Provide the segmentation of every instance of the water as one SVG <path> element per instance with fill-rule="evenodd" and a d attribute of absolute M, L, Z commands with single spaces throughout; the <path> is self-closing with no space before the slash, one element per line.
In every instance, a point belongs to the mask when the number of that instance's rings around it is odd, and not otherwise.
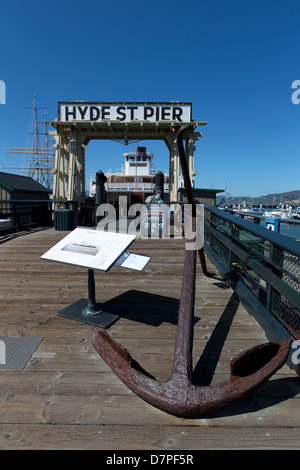
<path fill-rule="evenodd" d="M 296 238 L 300 240 L 300 223 L 285 223 L 281 222 L 280 224 L 279 233 L 290 236 Z"/>
<path fill-rule="evenodd" d="M 281 221 L 280 222 L 279 233 L 285 235 L 295 238 L 300 240 L 300 222 L 289 223 Z M 265 227 L 265 221 L 261 219 L 260 224 L 261 226 Z"/>

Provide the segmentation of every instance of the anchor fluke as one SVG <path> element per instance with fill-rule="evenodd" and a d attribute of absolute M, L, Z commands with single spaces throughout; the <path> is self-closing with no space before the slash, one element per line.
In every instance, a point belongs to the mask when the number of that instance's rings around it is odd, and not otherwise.
<path fill-rule="evenodd" d="M 117 342 L 111 338 L 107 332 L 93 327 L 93 345 L 99 354 L 128 388 L 144 400 L 157 408 L 176 416 L 187 418 L 195 417 L 207 414 L 234 403 L 244 398 L 266 381 L 285 363 L 291 347 L 291 340 L 287 339 L 280 344 L 274 343 L 267 343 L 256 346 L 239 354 L 231 362 L 230 378 L 216 385 L 208 386 L 194 385 L 184 372 L 173 372 L 167 381 L 161 382 L 142 372 L 139 364 L 134 361 L 127 350 Z"/>

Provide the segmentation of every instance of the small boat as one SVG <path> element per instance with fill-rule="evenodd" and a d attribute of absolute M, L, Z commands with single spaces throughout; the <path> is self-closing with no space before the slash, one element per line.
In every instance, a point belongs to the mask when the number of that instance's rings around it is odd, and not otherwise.
<path fill-rule="evenodd" d="M 280 219 L 282 212 L 282 211 L 278 209 L 276 209 L 269 211 L 265 211 L 264 214 L 264 216 L 269 217 L 279 217 Z"/>
<path fill-rule="evenodd" d="M 266 211 L 264 212 L 264 216 L 269 217 L 273 217 L 285 219 L 292 218 L 292 212 L 289 208 L 282 205 L 282 206 L 270 211 Z"/>
<path fill-rule="evenodd" d="M 219 209 L 229 212 L 233 214 L 233 213 L 237 212 L 238 209 L 236 205 L 232 204 L 225 204 L 223 205 L 218 207 Z"/>
<path fill-rule="evenodd" d="M 295 211 L 292 212 L 292 218 L 298 220 L 300 219 L 300 207 L 297 207 Z"/>
<path fill-rule="evenodd" d="M 238 207 L 238 212 L 243 214 L 244 215 L 262 217 L 264 214 L 264 212 L 262 208 L 260 207 L 254 207 L 249 205 L 244 202 L 243 205 Z"/>

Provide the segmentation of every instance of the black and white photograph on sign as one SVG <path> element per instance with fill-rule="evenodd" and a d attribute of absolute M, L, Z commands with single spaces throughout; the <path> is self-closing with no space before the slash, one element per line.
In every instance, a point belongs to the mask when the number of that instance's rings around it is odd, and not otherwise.
<path fill-rule="evenodd" d="M 70 251 L 74 253 L 78 253 L 85 254 L 90 256 L 94 256 L 100 251 L 100 247 L 94 246 L 83 241 L 82 243 L 69 243 L 64 247 L 61 249 L 66 251 Z"/>
<path fill-rule="evenodd" d="M 41 256 L 42 259 L 70 264 L 78 266 L 106 271 L 111 267 L 124 251 L 129 247 L 136 237 L 135 235 L 100 231 L 94 228 L 78 227 L 74 230 L 53 247 Z"/>

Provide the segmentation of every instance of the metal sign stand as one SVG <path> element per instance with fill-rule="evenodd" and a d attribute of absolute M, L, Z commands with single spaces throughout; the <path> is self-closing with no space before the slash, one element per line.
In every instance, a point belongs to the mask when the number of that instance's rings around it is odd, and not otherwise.
<path fill-rule="evenodd" d="M 77 321 L 93 325 L 104 328 L 108 327 L 123 315 L 125 314 L 126 308 L 105 303 L 96 303 L 95 287 L 94 270 L 88 268 L 88 299 L 80 299 L 59 312 L 58 315 Z"/>
<path fill-rule="evenodd" d="M 99 315 L 103 312 L 102 308 L 96 304 L 95 293 L 95 285 L 94 274 L 94 270 L 90 269 L 88 271 L 88 288 L 89 298 L 87 307 L 82 311 L 82 315 L 86 317 L 95 316 Z"/>
<path fill-rule="evenodd" d="M 128 234 L 111 232 L 107 232 L 86 227 L 78 227 L 40 257 L 43 259 L 88 268 L 88 299 L 84 298 L 73 303 L 59 312 L 57 314 L 80 322 L 86 323 L 104 328 L 108 327 L 126 312 L 126 308 L 113 305 L 106 303 L 102 304 L 96 302 L 95 288 L 94 269 L 107 272 L 116 262 L 116 261 L 131 244 L 135 240 L 136 236 L 132 234 Z"/>

